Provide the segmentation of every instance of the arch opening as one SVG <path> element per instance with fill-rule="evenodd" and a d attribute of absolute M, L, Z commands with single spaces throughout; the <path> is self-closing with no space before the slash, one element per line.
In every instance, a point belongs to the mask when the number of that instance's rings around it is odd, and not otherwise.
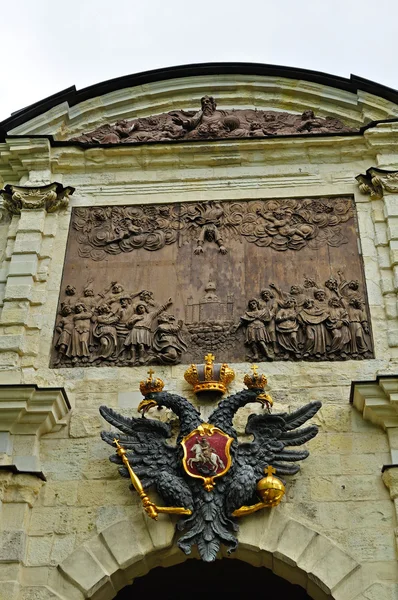
<path fill-rule="evenodd" d="M 221 559 L 213 563 L 205 563 L 198 560 L 188 560 L 184 562 L 167 568 L 157 567 L 144 576 L 136 578 L 133 583 L 120 590 L 114 600 L 129 600 L 133 597 L 139 597 L 144 595 L 149 598 L 162 597 L 163 600 L 203 600 L 211 590 L 211 597 L 224 597 L 230 600 L 238 600 L 252 594 L 265 593 L 275 595 L 279 594 L 283 598 L 288 598 L 292 600 L 310 600 L 310 597 L 302 587 L 295 585 L 276 575 L 270 570 L 264 567 L 256 567 L 240 560 Z"/>

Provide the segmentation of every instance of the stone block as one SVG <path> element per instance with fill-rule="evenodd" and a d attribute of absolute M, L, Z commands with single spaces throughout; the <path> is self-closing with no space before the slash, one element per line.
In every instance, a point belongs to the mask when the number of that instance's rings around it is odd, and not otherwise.
<path fill-rule="evenodd" d="M 53 543 L 53 536 L 51 535 L 46 536 L 30 537 L 28 541 L 26 564 L 31 566 L 42 565 L 48 565 L 50 561 L 51 550 Z"/>
<path fill-rule="evenodd" d="M 20 359 L 18 352 L 16 351 L 9 352 L 5 351 L 6 352 L 0 352 L 0 369 L 4 370 L 8 368 L 13 369 L 13 368 L 18 367 Z"/>
<path fill-rule="evenodd" d="M 112 525 L 102 531 L 101 536 L 109 550 L 117 562 L 120 568 L 124 569 L 142 559 L 145 555 L 153 550 L 153 545 L 144 521 L 140 513 L 133 523 L 126 521 L 122 521 Z"/>
<path fill-rule="evenodd" d="M 334 432 L 341 433 L 351 431 L 351 413 L 353 409 L 351 406 L 346 406 L 342 407 L 337 405 L 325 404 L 310 422 L 317 425 L 322 430 L 329 433 Z"/>
<path fill-rule="evenodd" d="M 32 210 L 22 210 L 20 216 L 17 231 L 18 234 L 22 232 L 38 232 L 42 233 L 44 230 L 46 218 L 46 213 L 45 209 Z"/>
<path fill-rule="evenodd" d="M 73 506 L 77 501 L 77 495 L 78 481 L 60 481 L 58 482 L 47 482 L 43 489 L 43 505 L 47 507 L 52 506 Z"/>
<path fill-rule="evenodd" d="M 297 561 L 308 545 L 309 545 L 316 534 L 306 526 L 294 521 L 289 521 L 282 534 L 279 541 L 273 556 L 292 566 L 297 566 Z"/>
<path fill-rule="evenodd" d="M 106 481 L 100 481 L 93 480 L 89 481 L 80 481 L 78 486 L 77 501 L 77 505 L 84 506 L 94 507 L 95 506 L 102 506 L 104 502 L 104 499 L 107 483 Z"/>
<path fill-rule="evenodd" d="M 40 258 L 41 259 L 46 258 L 50 258 L 55 254 L 54 249 L 54 238 L 49 236 L 48 236 L 42 238 L 40 249 L 38 253 Z"/>
<path fill-rule="evenodd" d="M 25 556 L 26 538 L 24 531 L 13 530 L 9 531 L 5 530 L 0 533 L 0 563 L 7 562 L 19 562 L 23 561 Z"/>
<path fill-rule="evenodd" d="M 9 266 L 9 276 L 35 276 L 37 271 L 38 265 L 38 258 L 36 253 L 32 253 L 30 254 L 13 254 Z"/>
<path fill-rule="evenodd" d="M 20 384 L 22 379 L 22 376 L 21 372 L 19 368 L 15 369 L 16 368 L 8 368 L 4 370 L 0 370 L 0 384 Z"/>
<path fill-rule="evenodd" d="M 62 600 L 84 600 L 86 597 L 73 581 L 68 580 L 64 574 L 59 567 L 56 569 L 50 569 L 47 576 L 48 578 L 47 585 L 53 590 L 57 590 L 57 593 L 61 595 Z"/>
<path fill-rule="evenodd" d="M 16 530 L 16 531 L 24 529 L 27 525 L 27 521 L 29 516 L 29 511 L 28 507 L 26 503 L 19 503 L 15 504 L 7 503 L 3 503 L 1 510 L 1 519 L 2 525 L 6 527 L 8 531 Z"/>
<path fill-rule="evenodd" d="M 328 594 L 350 573 L 359 567 L 357 562 L 344 552 L 335 546 L 334 546 L 327 555 L 316 562 L 309 574 L 309 578 L 316 582 L 321 582 L 321 586 Z"/>
<path fill-rule="evenodd" d="M 13 253 L 20 254 L 29 254 L 34 253 L 39 254 L 41 248 L 42 242 L 42 237 L 41 233 L 37 232 L 18 232 L 16 237 L 14 246 Z"/>
<path fill-rule="evenodd" d="M 18 582 L 14 581 L 5 581 L 1 582 L 0 589 L 0 600 L 20 600 L 20 586 Z"/>
<path fill-rule="evenodd" d="M 102 421 L 98 412 L 96 411 L 87 412 L 74 410 L 72 413 L 70 421 L 70 437 L 75 438 L 95 437 L 99 436 L 101 429 L 103 428 Z"/>
<path fill-rule="evenodd" d="M 319 477 L 310 481 L 310 485 L 311 491 L 311 500 L 321 502 L 336 501 L 338 498 L 337 493 L 336 482 L 336 478 L 332 477 Z"/>
<path fill-rule="evenodd" d="M 30 300 L 32 295 L 34 282 L 32 276 L 27 275 L 25 276 L 16 276 L 8 278 L 4 296 L 4 301 L 11 301 Z"/>
<path fill-rule="evenodd" d="M 44 237 L 45 236 L 55 237 L 58 227 L 58 214 L 56 213 L 47 213 L 46 216 L 43 233 Z"/>
<path fill-rule="evenodd" d="M 364 597 L 368 600 L 398 600 L 398 584 L 393 582 L 378 582 L 370 585 L 364 592 Z"/>
<path fill-rule="evenodd" d="M 118 406 L 122 408 L 128 408 L 137 409 L 139 404 L 143 400 L 142 394 L 138 391 L 134 391 L 132 392 L 119 392 L 118 397 Z"/>
<path fill-rule="evenodd" d="M 91 597 L 94 593 L 102 588 L 109 581 L 109 577 L 97 560 L 84 548 L 77 548 L 68 558 L 61 563 L 60 567 L 61 571 L 71 580 L 75 582 L 83 593 L 87 594 L 87 597 Z"/>
<path fill-rule="evenodd" d="M 7 301 L 7 299 L 4 303 L 3 309 L 1 313 L 1 323 L 5 325 L 24 325 L 28 322 L 30 306 L 29 301 L 20 300 L 22 301 Z"/>
<path fill-rule="evenodd" d="M 57 530 L 57 525 L 60 518 L 60 509 L 55 509 L 51 507 L 43 507 L 35 506 L 32 511 L 29 530 L 29 535 L 39 536 L 50 535 Z"/>
<path fill-rule="evenodd" d="M 53 544 L 51 550 L 50 560 L 50 564 L 56 566 L 72 554 L 75 544 L 76 534 L 72 533 L 73 534 L 61 535 L 54 535 L 53 540 Z"/>

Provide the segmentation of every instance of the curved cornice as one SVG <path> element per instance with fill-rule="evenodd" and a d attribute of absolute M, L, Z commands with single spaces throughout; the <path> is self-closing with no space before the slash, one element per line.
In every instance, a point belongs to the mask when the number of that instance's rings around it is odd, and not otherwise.
<path fill-rule="evenodd" d="M 334 113 L 360 127 L 372 121 L 398 117 L 398 91 L 354 75 L 348 79 L 319 72 L 298 68 L 252 63 L 205 63 L 158 69 L 112 79 L 78 90 L 73 86 L 16 112 L 12 116 L 0 123 L 0 138 L 4 139 L 7 133 L 17 135 L 55 135 L 57 139 L 66 139 L 73 132 L 78 132 L 97 123 L 112 122 L 133 112 L 140 115 L 157 113 L 176 106 L 195 108 L 202 93 L 207 90 L 218 95 L 220 106 L 228 104 L 237 108 L 251 102 L 255 107 L 275 99 L 275 105 L 292 112 L 298 112 L 304 107 L 315 108 L 315 112 Z M 278 98 L 278 90 L 283 92 L 283 98 Z M 130 92 L 123 94 L 122 89 Z"/>

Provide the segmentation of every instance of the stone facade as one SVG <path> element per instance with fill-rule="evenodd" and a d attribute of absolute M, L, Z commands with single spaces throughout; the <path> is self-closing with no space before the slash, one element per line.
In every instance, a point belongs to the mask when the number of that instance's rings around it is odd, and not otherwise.
<path fill-rule="evenodd" d="M 375 347 L 374 360 L 311 363 L 272 362 L 259 365 L 267 375 L 275 412 L 292 410 L 314 399 L 324 403 L 315 420 L 321 431 L 308 445 L 310 455 L 297 475 L 288 479 L 286 498 L 279 507 L 241 520 L 237 558 L 273 569 L 275 573 L 306 588 L 311 598 L 345 600 L 398 600 L 397 532 L 398 372 L 398 193 L 393 181 L 398 172 L 397 131 L 398 103 L 365 91 L 351 92 L 307 81 L 244 74 L 189 77 L 124 88 L 69 107 L 65 102 L 11 129 L 1 147 L 0 174 L 5 184 L 19 187 L 21 195 L 59 181 L 62 189 L 76 188 L 52 213 L 47 204 L 20 205 L 16 212 L 4 206 L 0 223 L 0 430 L 0 598 L 6 600 L 109 600 L 134 578 L 159 565 L 168 566 L 186 559 L 174 544 L 174 524 L 168 516 L 151 523 L 143 514 L 137 498 L 109 461 L 109 450 L 98 435 L 106 425 L 97 411 L 102 403 L 134 416 L 141 396 L 137 388 L 148 370 L 144 367 L 50 369 L 49 360 L 72 207 L 217 200 L 352 195 L 355 199 Z M 299 113 L 310 107 L 320 115 L 332 115 L 356 129 L 372 121 L 390 119 L 353 135 L 232 140 L 89 148 L 50 141 L 48 134 L 60 142 L 107 122 L 196 106 L 200 97 L 211 92 L 225 108 L 267 107 Z M 164 378 L 166 389 L 194 398 L 183 377 L 186 366 L 156 367 L 156 375 Z M 233 391 L 240 389 L 249 364 L 233 364 L 236 374 Z M 241 431 L 250 409 L 242 409 L 236 424 Z M 166 410 L 159 418 L 171 420 Z"/>

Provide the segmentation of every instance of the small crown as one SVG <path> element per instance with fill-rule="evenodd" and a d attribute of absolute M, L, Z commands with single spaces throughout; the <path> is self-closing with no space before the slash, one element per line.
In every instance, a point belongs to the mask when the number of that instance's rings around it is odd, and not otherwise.
<path fill-rule="evenodd" d="M 146 381 L 140 381 L 140 391 L 144 397 L 151 393 L 162 392 L 164 385 L 164 381 L 159 378 L 153 379 L 154 370 L 149 369 L 148 374 L 149 376 Z"/>
<path fill-rule="evenodd" d="M 258 366 L 253 364 L 251 368 L 253 372 L 252 374 L 245 374 L 244 379 L 244 384 L 250 389 L 259 389 L 264 390 L 267 383 L 267 377 L 263 374 L 257 373 Z"/>
<path fill-rule="evenodd" d="M 215 357 L 213 354 L 209 353 L 204 358 L 206 364 L 191 364 L 184 375 L 185 380 L 193 386 L 195 394 L 202 392 L 215 391 L 224 394 L 227 390 L 228 385 L 232 382 L 235 377 L 234 371 L 226 364 L 214 363 Z"/>

